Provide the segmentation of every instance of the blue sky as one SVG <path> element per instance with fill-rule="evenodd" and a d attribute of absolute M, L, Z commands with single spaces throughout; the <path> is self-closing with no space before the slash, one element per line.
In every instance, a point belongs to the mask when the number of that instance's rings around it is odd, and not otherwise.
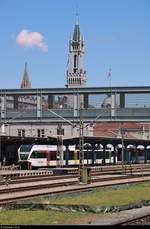
<path fill-rule="evenodd" d="M 112 86 L 150 86 L 150 0 L 0 0 L 0 26 L 1 30 L 0 37 L 0 88 L 19 88 L 21 83 L 25 62 L 28 62 L 28 69 L 31 82 L 33 88 L 40 88 L 63 87 L 66 83 L 66 73 L 70 34 L 73 33 L 75 21 L 76 6 L 78 6 L 79 18 L 81 32 L 85 40 L 85 44 L 84 67 L 87 72 L 88 79 L 87 86 L 109 86 L 108 71 L 111 66 L 112 71 L 111 80 Z M 36 32 L 42 36 L 37 38 L 42 41 L 39 46 L 37 45 L 25 47 L 18 44 L 16 41 L 17 36 L 24 30 L 29 33 Z"/>

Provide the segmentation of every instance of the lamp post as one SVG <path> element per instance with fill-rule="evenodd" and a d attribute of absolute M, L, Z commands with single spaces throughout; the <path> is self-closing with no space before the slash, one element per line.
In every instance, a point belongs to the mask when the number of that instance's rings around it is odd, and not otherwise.
<path fill-rule="evenodd" d="M 121 141 L 122 147 L 121 152 L 122 162 L 122 166 L 124 163 L 124 136 L 123 123 L 121 123 L 120 134 L 121 132 Z"/>
<path fill-rule="evenodd" d="M 5 123 L 2 123 L 0 127 L 0 169 L 2 165 L 2 158 L 3 160 L 2 155 L 2 141 L 1 137 L 5 135 L 6 135 L 5 128 Z"/>
<path fill-rule="evenodd" d="M 57 132 L 57 147 L 58 145 L 57 150 L 57 157 L 56 155 L 57 161 L 57 167 L 62 167 L 63 165 L 63 136 L 62 138 L 63 134 L 63 130 L 61 125 L 58 125 Z"/>
<path fill-rule="evenodd" d="M 122 148 L 121 152 L 122 158 L 122 164 L 124 164 L 124 134 L 122 129 L 121 132 L 121 140 Z"/>
<path fill-rule="evenodd" d="M 80 124 L 79 131 L 80 131 L 79 136 L 79 181 L 80 183 L 84 183 L 84 173 L 83 175 L 84 171 L 84 124 L 82 114 L 83 105 L 81 104 L 80 108 L 79 109 Z"/>

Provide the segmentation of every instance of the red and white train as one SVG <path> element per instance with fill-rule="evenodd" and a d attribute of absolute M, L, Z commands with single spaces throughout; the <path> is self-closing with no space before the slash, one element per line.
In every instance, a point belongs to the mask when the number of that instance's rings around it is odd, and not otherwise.
<path fill-rule="evenodd" d="M 55 167 L 58 165 L 58 161 L 60 163 L 62 167 L 77 166 L 79 165 L 79 151 L 80 150 L 76 149 L 75 145 L 70 145 L 69 148 L 69 152 L 66 152 L 66 148 L 64 145 L 61 154 L 61 158 L 56 157 L 59 156 L 57 155 L 58 149 L 57 145 L 21 145 L 18 150 L 18 162 L 21 166 L 22 169 L 34 169 L 50 167 Z M 98 165 L 102 164 L 103 154 L 103 149 L 98 149 L 94 151 L 94 154 L 91 149 L 84 149 L 84 164 L 89 165 Z M 106 158 L 105 163 L 108 164 L 112 164 L 114 159 L 113 154 L 113 150 L 114 149 L 110 148 L 106 150 Z M 115 159 L 117 163 L 117 156 Z"/>

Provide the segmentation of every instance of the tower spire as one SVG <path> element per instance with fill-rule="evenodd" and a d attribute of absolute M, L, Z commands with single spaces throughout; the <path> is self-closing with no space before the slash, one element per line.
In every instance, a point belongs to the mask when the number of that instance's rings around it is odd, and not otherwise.
<path fill-rule="evenodd" d="M 79 25 L 79 19 L 78 8 L 78 4 L 76 7 L 76 25 Z"/>
<path fill-rule="evenodd" d="M 80 32 L 80 29 L 78 16 L 78 12 L 76 10 L 76 22 L 75 24 L 73 36 L 69 43 L 69 57 L 67 65 L 68 66 L 67 73 L 67 86 L 70 87 L 81 87 L 85 85 L 86 81 L 86 71 L 84 71 L 83 63 L 84 49 L 84 42 Z"/>
<path fill-rule="evenodd" d="M 31 83 L 29 79 L 28 69 L 27 66 L 27 62 L 25 62 L 25 67 L 22 80 L 20 88 L 31 88 Z"/>

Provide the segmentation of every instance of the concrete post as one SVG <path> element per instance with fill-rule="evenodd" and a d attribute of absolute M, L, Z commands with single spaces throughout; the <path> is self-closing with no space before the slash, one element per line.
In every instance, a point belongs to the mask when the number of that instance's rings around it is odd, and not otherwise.
<path fill-rule="evenodd" d="M 41 118 L 42 114 L 42 100 L 41 95 L 37 95 L 37 118 Z"/>
<path fill-rule="evenodd" d="M 78 96 L 77 95 L 73 95 L 73 116 L 76 117 L 78 116 Z"/>
<path fill-rule="evenodd" d="M 5 118 L 6 114 L 6 96 L 1 96 L 1 118 Z"/>
<path fill-rule="evenodd" d="M 116 150 L 116 146 L 113 145 L 114 149 L 113 156 L 113 165 L 116 165 L 116 157 L 117 153 Z"/>
<path fill-rule="evenodd" d="M 69 145 L 66 145 L 65 158 L 66 163 L 66 167 L 68 167 L 69 163 L 68 164 L 69 156 Z"/>
<path fill-rule="evenodd" d="M 120 108 L 125 108 L 125 94 L 124 93 L 120 93 Z"/>
<path fill-rule="evenodd" d="M 148 163 L 147 162 L 147 150 L 145 146 L 144 153 L 144 164 Z"/>
<path fill-rule="evenodd" d="M 94 165 L 95 159 L 95 144 L 91 144 L 92 148 L 92 165 Z"/>
<path fill-rule="evenodd" d="M 103 152 L 102 165 L 106 165 L 106 146 L 107 145 L 103 144 Z"/>
<path fill-rule="evenodd" d="M 116 111 L 115 113 L 115 108 L 116 100 L 115 102 L 116 98 L 115 94 L 112 94 L 111 97 L 111 118 L 114 118 L 115 116 Z"/>
<path fill-rule="evenodd" d="M 14 95 L 14 109 L 17 110 L 18 110 L 18 95 Z"/>
<path fill-rule="evenodd" d="M 86 94 L 88 93 L 84 94 L 84 108 L 87 109 L 88 107 L 88 94 Z"/>
<path fill-rule="evenodd" d="M 48 96 L 48 107 L 49 109 L 53 109 L 53 106 L 54 96 L 50 94 Z"/>

